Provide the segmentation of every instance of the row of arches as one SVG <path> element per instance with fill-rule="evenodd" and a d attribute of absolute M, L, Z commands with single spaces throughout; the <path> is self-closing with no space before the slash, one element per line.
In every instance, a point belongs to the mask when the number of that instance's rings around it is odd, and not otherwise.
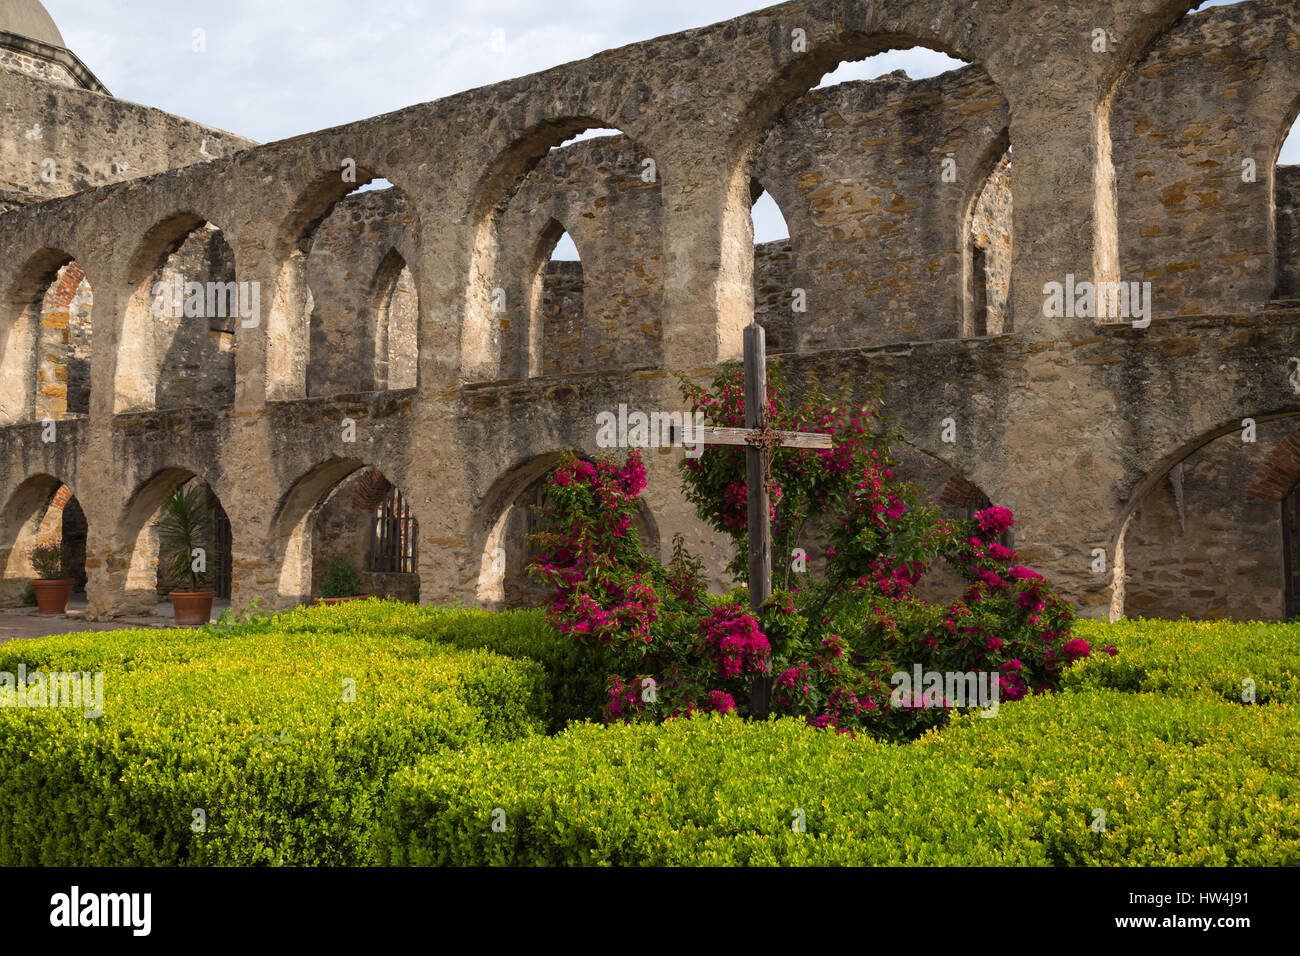
<path fill-rule="evenodd" d="M 154 609 L 173 585 L 159 570 L 159 544 L 152 528 L 170 491 L 192 483 L 205 489 L 211 512 L 209 533 L 212 585 L 222 600 L 237 599 L 241 574 L 271 564 L 278 603 L 291 605 L 320 593 L 323 570 L 336 558 L 346 558 L 362 572 L 369 592 L 414 601 L 420 594 L 419 523 L 408 497 L 379 470 L 358 459 L 330 459 L 303 475 L 276 503 L 269 525 L 252 527 L 231 520 L 214 485 L 183 466 L 162 469 L 138 486 L 118 513 L 86 512 L 71 486 L 52 474 L 30 476 L 10 494 L 0 510 L 0 603 L 18 604 L 32 572 L 28 555 L 35 544 L 62 543 L 84 602 L 91 555 L 110 572 L 99 584 L 121 589 L 120 609 L 141 613 Z M 1135 487 L 1114 528 L 1105 571 L 1112 576 L 1112 617 L 1293 618 L 1300 616 L 1300 412 L 1291 411 L 1227 424 L 1190 442 L 1160 463 Z M 559 453 L 536 456 L 493 481 L 475 511 L 469 536 L 470 556 L 481 564 L 474 596 L 487 607 L 536 606 L 547 597 L 526 574 L 536 507 L 543 505 L 547 479 L 560 461 Z M 919 448 L 898 446 L 902 475 L 925 488 L 927 501 L 949 517 L 966 517 L 998 501 L 999 489 L 988 493 L 950 465 Z M 657 553 L 682 517 L 641 507 L 637 532 L 648 549 Z M 958 593 L 960 584 L 940 566 L 925 581 L 926 595 L 946 599 Z"/>
<path fill-rule="evenodd" d="M 729 256 L 750 257 L 724 243 L 724 266 L 752 276 L 756 313 L 780 349 L 872 344 L 883 336 L 913 339 L 992 334 L 1011 329 L 1011 148 L 1006 98 L 987 72 L 934 50 L 936 83 L 910 86 L 873 159 L 880 174 L 870 183 L 852 165 L 842 129 L 831 122 L 838 104 L 879 103 L 890 92 L 888 37 L 856 37 L 842 46 L 823 45 L 791 67 L 755 113 L 762 126 L 737 171 L 736 206 L 750 207 L 767 190 L 790 224 L 788 249 L 758 251 L 742 270 Z M 531 127 L 481 175 L 475 195 L 468 289 L 459 352 L 463 377 L 489 379 L 656 364 L 662 344 L 661 306 L 668 273 L 662 218 L 663 166 L 634 137 L 601 126 L 599 117 L 577 116 Z M 277 400 L 419 385 L 420 218 L 400 186 L 359 192 L 382 174 L 357 168 L 351 180 L 331 171 L 305 190 L 274 241 L 275 280 L 260 305 L 268 347 L 268 397 Z M 231 403 L 241 329 L 226 307 L 188 316 L 184 308 L 159 317 L 154 290 L 177 278 L 224 290 L 245 278 L 219 225 L 185 212 L 151 229 L 130 261 L 121 318 L 113 316 L 113 412 Z M 60 321 L 74 256 L 46 249 L 30 258 L 12 292 L 19 318 L 5 330 L 0 422 L 83 413 L 92 400 L 93 276 L 78 281 L 66 319 Z M 805 149 L 832 162 L 820 179 L 780 173 L 802 122 L 818 127 Z M 954 95 L 955 126 L 933 125 L 937 91 Z M 1280 198 L 1275 235 L 1284 246 L 1297 231 Z M 599 190 L 579 197 L 572 187 L 593 171 L 600 174 Z M 555 262 L 554 247 L 582 252 L 581 267 Z M 1277 268 L 1280 296 L 1294 284 L 1294 269 Z M 800 288 L 809 295 L 808 309 L 796 312 L 792 301 Z M 939 205 L 919 199 L 957 184 Z M 573 142 L 582 129 L 602 134 Z M 944 182 L 950 159 L 955 180 Z"/>
<path fill-rule="evenodd" d="M 62 544 L 75 585 L 72 610 L 86 607 L 88 585 L 93 586 L 86 569 L 88 549 L 107 530 L 112 543 L 106 565 L 121 573 L 114 585 L 123 591 L 115 605 L 119 612 L 153 613 L 171 590 L 184 584 L 167 577 L 155 528 L 168 497 L 176 488 L 201 488 L 208 515 L 202 535 L 208 586 L 215 590 L 218 611 L 235 597 L 238 560 L 270 539 L 282 563 L 278 582 L 280 603 L 296 603 L 320 594 L 325 571 L 334 560 L 344 559 L 362 575 L 367 594 L 419 601 L 418 523 L 404 494 L 379 471 L 358 461 L 331 461 L 303 477 L 283 499 L 274 520 L 272 534 L 234 527 L 216 490 L 201 477 L 182 467 L 164 468 L 134 491 L 120 513 L 109 517 L 112 529 L 96 528 L 92 537 L 91 524 L 72 487 L 53 475 L 30 476 L 10 496 L 0 515 L 0 602 L 7 606 L 19 604 L 34 573 L 29 553 L 37 545 Z"/>
<path fill-rule="evenodd" d="M 5 372 L 0 390 L 0 420 L 6 422 L 70 418 L 90 414 L 95 334 L 116 342 L 111 412 L 230 407 L 235 399 L 237 336 L 240 329 L 267 321 L 260 285 L 241 281 L 234 252 L 220 227 L 193 214 L 180 214 L 149 230 L 130 262 L 120 332 L 96 326 L 94 285 L 77 258 L 62 250 L 46 250 L 29 260 L 9 300 L 18 317 L 4 337 Z M 331 202 L 320 220 L 306 225 L 276 293 L 296 356 L 298 387 L 280 381 L 282 397 L 308 397 L 417 387 L 419 319 L 418 291 L 413 272 L 394 240 L 384 245 L 384 234 L 404 231 L 404 198 L 392 191 L 355 192 Z M 381 242 L 340 243 L 339 236 L 363 220 Z"/>

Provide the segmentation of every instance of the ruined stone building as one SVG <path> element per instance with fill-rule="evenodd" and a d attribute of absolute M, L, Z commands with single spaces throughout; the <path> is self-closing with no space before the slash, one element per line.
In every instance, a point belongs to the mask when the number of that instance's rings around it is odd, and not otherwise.
<path fill-rule="evenodd" d="M 222 577 L 235 605 L 289 606 L 315 593 L 325 561 L 349 554 L 383 593 L 499 606 L 536 600 L 523 574 L 529 507 L 564 448 L 596 455 L 596 413 L 616 409 L 681 410 L 677 373 L 701 379 L 740 354 L 742 327 L 758 320 L 789 380 L 881 380 L 889 415 L 905 429 L 907 471 L 952 515 L 991 501 L 1015 511 L 1014 546 L 1091 615 L 1281 617 L 1297 614 L 1300 568 L 1300 168 L 1276 165 L 1300 108 L 1300 4 L 1261 0 L 1197 12 L 1174 0 L 909 0 L 790 3 L 330 130 L 265 146 L 112 96 L 71 50 L 37 0 L 3 0 L 0 4 L 0 532 L 1 599 L 19 601 L 36 540 L 67 541 L 94 614 L 131 612 L 156 604 L 160 582 L 152 518 L 173 486 L 196 480 L 211 490 Z M 661 549 L 680 531 L 722 579 L 723 551 L 682 500 L 676 469 L 681 449 L 650 449 L 642 534 Z M 927 80 L 898 75 L 818 86 L 841 63 L 919 45 L 968 64 Z M 790 238 L 755 246 L 750 205 L 766 191 L 783 211 Z M 218 289 L 191 308 L 159 308 L 158 289 Z M 567 232 L 582 261 L 551 258 Z M 1101 284 L 1103 309 L 1084 287 Z"/>

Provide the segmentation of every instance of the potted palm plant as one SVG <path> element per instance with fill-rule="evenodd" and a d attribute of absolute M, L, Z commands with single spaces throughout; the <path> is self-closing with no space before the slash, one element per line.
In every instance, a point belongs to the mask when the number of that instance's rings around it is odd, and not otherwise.
<path fill-rule="evenodd" d="M 170 594 L 176 624 L 183 626 L 204 625 L 210 622 L 215 591 L 203 587 L 208 581 L 208 536 L 211 526 L 211 510 L 207 500 L 206 489 L 195 483 L 189 486 L 178 486 L 170 493 L 154 526 L 159 536 L 160 561 L 170 582 L 184 584 L 186 588 L 172 590 Z"/>
<path fill-rule="evenodd" d="M 68 569 L 68 556 L 61 544 L 46 544 L 35 547 L 30 553 L 30 558 L 36 577 L 32 583 L 40 615 L 53 616 L 66 613 L 75 582 Z"/>
<path fill-rule="evenodd" d="M 369 596 L 364 593 L 365 581 L 361 573 L 354 563 L 345 557 L 340 556 L 332 560 L 326 567 L 321 584 L 321 594 L 318 601 L 323 604 L 335 604 L 362 599 Z"/>

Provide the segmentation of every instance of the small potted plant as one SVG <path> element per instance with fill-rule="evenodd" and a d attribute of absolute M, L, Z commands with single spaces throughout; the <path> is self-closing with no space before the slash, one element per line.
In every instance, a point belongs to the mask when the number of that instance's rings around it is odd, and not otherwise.
<path fill-rule="evenodd" d="M 30 559 L 37 578 L 31 581 L 40 615 L 54 616 L 66 613 L 70 598 L 75 585 L 75 578 L 70 575 L 68 567 L 68 556 L 61 544 L 46 544 L 35 547 L 30 554 Z"/>
<path fill-rule="evenodd" d="M 321 584 L 321 594 L 318 600 L 320 604 L 335 604 L 362 599 L 369 596 L 364 593 L 365 581 L 361 573 L 354 563 L 345 557 L 335 557 L 326 567 Z"/>
<path fill-rule="evenodd" d="M 197 482 L 187 486 L 177 486 L 167 498 L 155 527 L 159 536 L 160 562 L 170 580 L 184 584 L 188 588 L 172 590 L 170 594 L 176 624 L 182 626 L 206 625 L 210 622 L 215 591 L 205 588 L 208 578 L 208 557 L 207 535 L 211 525 L 211 511 L 207 501 L 206 489 Z"/>

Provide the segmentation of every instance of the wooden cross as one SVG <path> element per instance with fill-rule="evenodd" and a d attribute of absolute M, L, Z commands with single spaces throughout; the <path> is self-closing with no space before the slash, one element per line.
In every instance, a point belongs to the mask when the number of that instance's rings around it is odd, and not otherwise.
<path fill-rule="evenodd" d="M 757 619 L 761 608 L 772 594 L 770 508 L 767 481 L 772 451 L 778 447 L 811 450 L 834 448 L 831 434 L 776 431 L 767 427 L 767 378 L 764 329 L 755 323 L 744 328 L 745 429 L 702 426 L 691 429 L 691 440 L 697 444 L 746 446 L 746 479 L 748 498 L 748 588 L 751 611 Z M 771 675 L 756 677 L 750 700 L 752 714 L 760 719 L 767 717 L 771 693 Z"/>

